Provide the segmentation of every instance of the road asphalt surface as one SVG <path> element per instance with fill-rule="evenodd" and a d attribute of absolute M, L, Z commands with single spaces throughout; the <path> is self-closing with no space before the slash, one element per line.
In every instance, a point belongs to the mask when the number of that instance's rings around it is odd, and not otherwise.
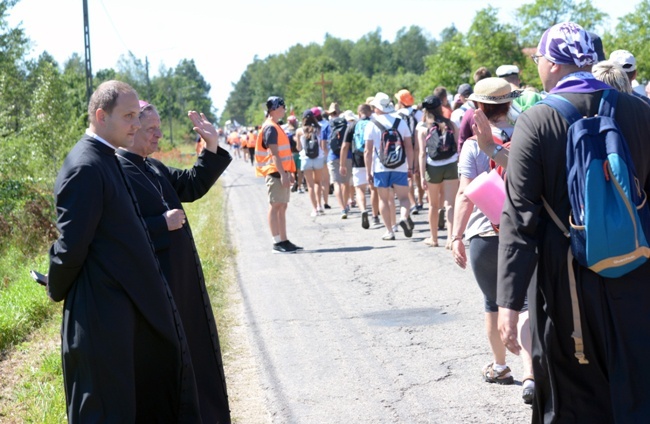
<path fill-rule="evenodd" d="M 288 238 L 305 250 L 295 254 L 274 254 L 267 219 L 268 202 L 263 178 L 254 176 L 254 167 L 236 158 L 220 180 L 225 188 L 231 241 L 237 251 L 236 267 L 247 335 L 253 355 L 267 419 L 274 423 L 525 423 L 531 420 L 531 407 L 523 403 L 521 381 L 523 370 L 520 358 L 508 353 L 508 364 L 513 371 L 515 385 L 488 384 L 482 380 L 481 368 L 492 360 L 484 327 L 483 297 L 470 269 L 462 270 L 454 264 L 450 252 L 443 247 L 430 247 L 421 242 L 428 236 L 427 209 L 413 216 L 415 227 L 412 238 L 406 238 L 401 230 L 397 232 L 395 241 L 381 240 L 385 227 L 362 229 L 360 209 L 353 208 L 347 219 L 342 219 L 334 195 L 329 198 L 331 207 L 324 216 L 312 217 L 308 194 L 292 193 L 287 213 Z M 438 235 L 443 246 L 447 232 L 442 230 Z"/>

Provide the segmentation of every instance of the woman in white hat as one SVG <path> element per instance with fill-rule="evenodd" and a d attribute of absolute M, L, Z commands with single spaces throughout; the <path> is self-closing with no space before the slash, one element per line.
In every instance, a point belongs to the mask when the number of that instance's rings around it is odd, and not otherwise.
<path fill-rule="evenodd" d="M 496 300 L 497 290 L 498 234 L 490 221 L 464 194 L 464 190 L 474 178 L 496 166 L 494 162 L 502 163 L 507 151 L 502 145 L 510 140 L 514 127 L 507 117 L 511 101 L 520 95 L 520 91 L 513 91 L 511 85 L 502 78 L 487 78 L 478 82 L 469 98 L 477 105 L 478 109 L 475 113 L 481 118 L 487 118 L 495 147 L 489 155 L 482 151 L 475 136 L 466 140 L 460 155 L 458 167 L 460 183 L 456 197 L 453 233 L 451 237 L 453 257 L 458 266 L 465 268 L 467 264 L 467 258 L 463 236 L 469 243 L 471 267 L 478 284 L 484 295 L 486 330 L 493 357 L 493 361 L 486 365 L 482 372 L 484 381 L 499 384 L 513 384 L 514 380 L 506 363 L 506 349 L 501 341 L 497 325 L 498 311 Z M 528 327 L 527 305 L 519 321 L 521 325 L 522 356 L 524 372 L 523 383 L 523 398 L 526 403 L 532 403 L 534 392 L 534 382 L 530 352 L 530 331 Z M 478 123 L 485 123 L 484 119 L 477 119 Z"/>

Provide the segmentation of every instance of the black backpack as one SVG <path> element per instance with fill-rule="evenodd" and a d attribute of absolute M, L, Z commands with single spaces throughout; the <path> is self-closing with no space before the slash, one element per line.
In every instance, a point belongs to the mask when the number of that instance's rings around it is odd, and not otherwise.
<path fill-rule="evenodd" d="M 332 152 L 336 155 L 340 155 L 340 151 L 343 143 L 345 133 L 348 125 L 346 119 L 341 117 L 337 117 L 331 121 L 331 132 L 329 140 L 329 145 Z"/>
<path fill-rule="evenodd" d="M 377 119 L 372 118 L 373 123 L 381 132 L 380 143 L 378 151 L 380 161 L 385 168 L 394 169 L 405 163 L 406 159 L 404 144 L 401 134 L 397 129 L 401 120 L 397 117 L 392 126 L 387 129 L 376 120 Z"/>
<path fill-rule="evenodd" d="M 318 137 L 316 133 L 317 129 L 314 129 L 310 139 L 306 141 L 305 149 L 305 153 L 308 158 L 313 159 L 318 158 L 320 149 Z"/>
<path fill-rule="evenodd" d="M 452 157 L 457 151 L 457 145 L 454 136 L 453 129 L 448 127 L 446 123 L 442 122 L 434 122 L 428 129 L 425 137 L 426 149 L 428 157 L 433 160 L 443 160 Z"/>
<path fill-rule="evenodd" d="M 411 139 L 414 146 L 416 142 L 416 135 L 415 137 L 416 132 L 417 120 L 415 116 L 415 114 L 416 110 L 412 110 L 409 114 L 399 113 L 399 114 L 406 122 L 411 134 Z"/>

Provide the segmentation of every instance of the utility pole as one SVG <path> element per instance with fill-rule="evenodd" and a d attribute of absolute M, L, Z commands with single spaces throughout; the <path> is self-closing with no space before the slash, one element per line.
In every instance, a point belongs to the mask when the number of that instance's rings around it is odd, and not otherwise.
<path fill-rule="evenodd" d="M 87 0 L 83 0 L 84 33 L 85 55 L 86 84 L 86 91 L 87 101 L 89 101 L 93 91 L 91 62 L 90 41 L 89 28 L 88 7 Z"/>
<path fill-rule="evenodd" d="M 313 83 L 321 86 L 322 100 L 322 107 L 325 108 L 326 106 L 325 99 L 326 101 L 325 85 L 332 85 L 332 81 L 325 81 L 324 78 L 324 73 L 321 72 L 321 80 L 317 82 Z"/>

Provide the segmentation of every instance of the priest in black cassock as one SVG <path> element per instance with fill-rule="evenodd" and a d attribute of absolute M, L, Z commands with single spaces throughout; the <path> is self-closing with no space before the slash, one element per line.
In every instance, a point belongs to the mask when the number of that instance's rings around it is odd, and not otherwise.
<path fill-rule="evenodd" d="M 141 101 L 140 121 L 142 126 L 135 136 L 134 144 L 117 151 L 119 160 L 129 179 L 156 250 L 156 254 L 169 284 L 183 324 L 195 373 L 201 414 L 204 423 L 231 423 L 224 373 L 217 330 L 199 259 L 190 227 L 180 202 L 192 202 L 206 194 L 230 163 L 232 159 L 229 153 L 218 146 L 218 132 L 203 114 L 192 111 L 187 114 L 194 124 L 194 129 L 205 142 L 205 147 L 192 168 L 184 170 L 166 166 L 161 162 L 148 156 L 158 150 L 158 140 L 162 137 L 160 116 L 153 105 Z"/>
<path fill-rule="evenodd" d="M 68 420 L 71 424 L 92 422 L 117 423 L 152 422 L 177 423 L 201 423 L 194 372 L 181 319 L 126 176 L 115 154 L 116 148 L 132 146 L 135 133 L 140 127 L 139 116 L 140 108 L 137 93 L 127 84 L 117 81 L 108 81 L 101 84 L 91 97 L 88 108 L 90 122 L 86 133 L 67 155 L 55 183 L 55 199 L 59 237 L 51 247 L 47 291 L 54 301 L 64 300 L 61 334 L 63 371 Z"/>

